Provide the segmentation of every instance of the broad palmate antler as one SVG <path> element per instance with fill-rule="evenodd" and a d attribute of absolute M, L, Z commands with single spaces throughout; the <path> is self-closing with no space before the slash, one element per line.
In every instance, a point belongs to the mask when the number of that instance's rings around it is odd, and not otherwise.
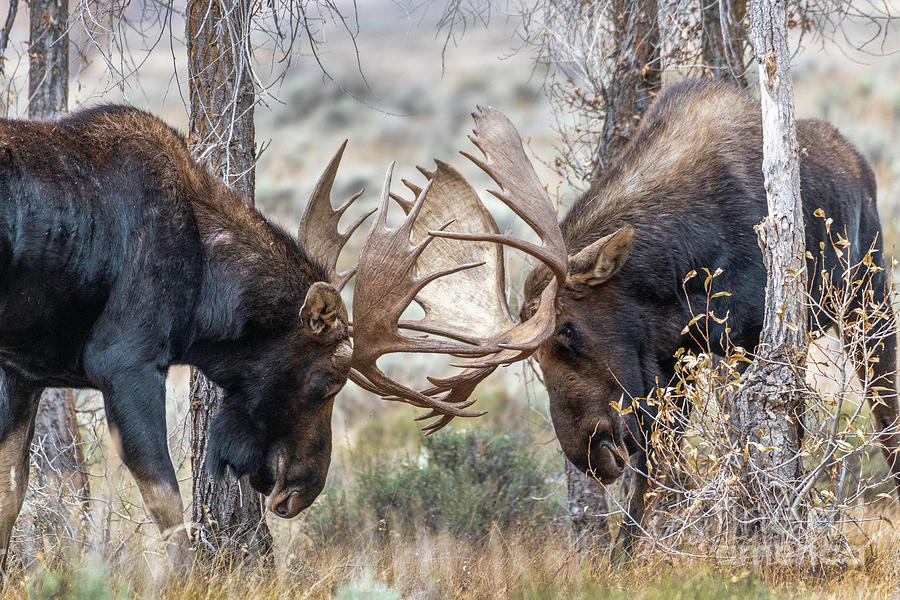
<path fill-rule="evenodd" d="M 362 387 L 385 398 L 431 409 L 419 419 L 436 419 L 424 428 L 432 433 L 457 416 L 476 416 L 484 413 L 468 409 L 475 386 L 499 366 L 526 359 L 554 332 L 556 295 L 566 276 L 567 255 L 552 202 L 525 154 L 520 137 L 510 121 L 499 110 L 479 108 L 473 115 L 476 125 L 471 140 L 485 157 L 481 160 L 463 152 L 501 187 L 494 194 L 539 235 L 541 245 L 499 233 L 496 223 L 466 180 L 453 167 L 438 161 L 436 171 L 419 170 L 430 180 L 423 188 L 404 182 L 417 198 L 411 202 L 391 194 L 392 167 L 388 170 L 377 216 L 360 255 L 353 301 L 354 347 L 350 377 Z M 502 247 L 506 245 L 519 249 L 543 262 L 555 276 L 543 293 L 532 317 L 524 322 L 514 323 L 506 302 Z M 470 360 L 457 365 L 463 371 L 447 379 L 428 377 L 431 386 L 418 392 L 389 378 L 375 364 L 381 355 L 398 352 L 440 353 Z M 392 230 L 386 223 L 391 196 L 405 209 L 406 219 Z M 415 299 L 426 315 L 419 321 L 401 320 L 401 315 Z"/>

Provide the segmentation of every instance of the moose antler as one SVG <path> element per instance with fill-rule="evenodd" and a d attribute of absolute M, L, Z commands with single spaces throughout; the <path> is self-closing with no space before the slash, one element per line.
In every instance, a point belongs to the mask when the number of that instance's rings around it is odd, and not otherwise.
<path fill-rule="evenodd" d="M 334 181 L 347 141 L 345 139 L 320 177 L 309 199 L 298 230 L 298 237 L 302 245 L 311 258 L 319 262 L 328 268 L 332 285 L 340 291 L 355 272 L 356 266 L 342 273 L 336 272 L 336 264 L 341 251 L 351 235 L 376 209 L 368 211 L 351 224 L 343 234 L 338 229 L 339 221 L 350 205 L 364 193 L 364 189 L 355 194 L 336 210 L 332 208 L 330 195 Z"/>
<path fill-rule="evenodd" d="M 354 294 L 355 340 L 352 379 L 363 387 L 386 398 L 431 409 L 418 419 L 438 418 L 424 429 L 435 432 L 456 416 L 475 416 L 483 413 L 465 409 L 475 401 L 468 399 L 476 385 L 501 365 L 525 359 L 554 331 L 556 292 L 566 277 L 567 255 L 553 206 L 524 152 L 518 133 L 502 112 L 478 108 L 473 141 L 485 156 L 484 162 L 463 153 L 501 185 L 501 192 L 493 192 L 537 233 L 543 243 L 539 245 L 499 233 L 493 219 L 465 179 L 449 165 L 438 161 L 435 172 L 419 169 L 429 180 L 423 189 L 404 181 L 417 197 L 414 203 L 393 195 L 407 213 L 404 223 L 392 230 L 385 227 L 392 171 L 388 170 L 379 213 L 360 256 L 357 287 Z M 502 244 L 518 248 L 544 262 L 555 276 L 542 294 L 538 308 L 530 320 L 517 324 L 511 319 L 505 296 Z M 464 371 L 447 379 L 427 378 L 433 387 L 417 392 L 388 378 L 374 365 L 378 357 L 389 352 L 420 352 L 443 353 L 474 360 L 458 365 Z M 414 299 L 426 314 L 420 321 L 400 321 L 400 316 Z M 424 336 L 409 337 L 401 329 L 453 338 L 459 342 L 437 340 Z M 385 298 L 394 300 L 385 308 Z"/>
<path fill-rule="evenodd" d="M 568 257 L 554 206 L 525 153 L 519 134 L 508 118 L 501 112 L 489 107 L 485 108 L 479 106 L 473 116 L 476 126 L 469 138 L 486 158 L 481 160 L 464 151 L 460 153 L 484 171 L 501 187 L 500 191 L 489 190 L 530 226 L 540 237 L 542 246 L 496 234 L 474 235 L 451 232 L 444 232 L 435 235 L 461 240 L 495 241 L 517 248 L 535 257 L 548 266 L 560 285 L 565 281 Z"/>
<path fill-rule="evenodd" d="M 440 353 L 468 356 L 478 356 L 486 354 L 480 347 L 457 342 L 443 341 L 421 336 L 411 337 L 402 333 L 399 326 L 400 317 L 423 287 L 438 278 L 478 266 L 477 262 L 458 264 L 420 277 L 413 274 L 413 266 L 420 255 L 435 238 L 430 234 L 416 244 L 410 244 L 410 232 L 427 196 L 430 184 L 425 187 L 402 224 L 391 230 L 386 223 L 393 167 L 393 163 L 387 173 L 377 216 L 359 258 L 358 275 L 353 301 L 354 327 L 354 351 L 350 378 L 366 389 L 385 397 L 398 398 L 420 407 L 428 408 L 456 416 L 476 416 L 481 413 L 463 410 L 472 402 L 464 402 L 453 405 L 417 392 L 388 378 L 376 365 L 377 358 L 385 354 L 399 352 Z"/>
<path fill-rule="evenodd" d="M 477 345 L 485 344 L 496 335 L 499 322 L 509 327 L 513 324 L 505 299 L 505 285 L 503 252 L 501 244 L 474 241 L 463 243 L 449 239 L 438 239 L 430 243 L 416 260 L 417 272 L 432 272 L 458 264 L 480 262 L 481 266 L 438 279 L 422 289 L 416 297 L 416 302 L 424 309 L 425 317 L 417 321 L 404 321 L 399 324 L 405 328 L 444 336 Z M 498 232 L 495 221 L 463 176 L 451 166 L 436 160 L 437 169 L 432 173 L 421 167 L 417 168 L 431 183 L 426 200 L 412 226 L 412 243 L 418 243 L 428 237 L 430 231 L 439 230 L 449 222 L 455 231 L 470 233 Z M 408 215 L 414 204 L 393 193 L 392 197 Z M 422 195 L 422 189 L 403 179 L 404 184 L 417 196 Z M 485 282 L 493 283 L 493 289 L 487 289 Z"/>

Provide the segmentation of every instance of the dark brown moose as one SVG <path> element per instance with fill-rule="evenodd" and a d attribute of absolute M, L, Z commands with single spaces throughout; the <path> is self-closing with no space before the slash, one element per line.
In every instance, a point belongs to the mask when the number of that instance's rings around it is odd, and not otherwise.
<path fill-rule="evenodd" d="M 725 340 L 751 351 L 757 345 L 763 318 L 766 276 L 754 227 L 766 215 L 767 207 L 762 171 L 761 117 L 758 102 L 734 84 L 695 79 L 670 86 L 653 102 L 634 138 L 566 214 L 559 225 L 568 257 L 566 278 L 541 265 L 526 280 L 522 317 L 525 324 L 538 317 L 544 328 L 548 290 L 556 288 L 554 333 L 535 352 L 549 393 L 552 420 L 564 453 L 574 465 L 606 484 L 619 479 L 629 457 L 637 474 L 628 508 L 631 518 L 622 534 L 628 551 L 644 512 L 649 437 L 658 409 L 643 399 L 673 380 L 677 349 L 703 350 L 687 327 L 692 317 L 691 307 L 705 306 L 707 293 L 698 277 L 682 286 L 690 271 L 722 270 L 715 287 L 732 295 L 716 299 L 715 313 L 728 316 L 727 325 L 709 321 L 712 351 L 724 353 Z M 884 306 L 888 287 L 873 172 L 863 157 L 833 126 L 819 120 L 798 121 L 802 193 L 808 246 L 811 306 L 821 304 L 824 272 L 834 281 L 840 281 L 846 269 L 870 263 L 871 293 L 856 302 Z M 895 483 L 900 485 L 900 474 L 894 316 L 889 307 L 875 314 L 871 331 L 891 332 L 884 339 L 872 341 L 876 353 L 867 378 L 865 360 L 856 360 L 862 379 L 868 382 L 868 398 Z M 509 196 L 545 194 L 520 150 L 521 143 L 512 125 L 498 112 L 480 114 L 475 141 L 489 156 L 485 169 Z M 849 242 L 849 255 L 839 261 L 822 213 L 832 220 L 829 227 Z M 812 331 L 832 326 L 824 313 L 811 309 Z"/>
<path fill-rule="evenodd" d="M 512 321 L 502 291 L 502 248 L 498 244 L 438 237 L 452 222 L 459 234 L 497 235 L 496 225 L 474 195 L 454 205 L 455 187 L 466 183 L 445 165 L 404 209 L 409 214 L 398 227 L 387 227 L 391 174 L 388 170 L 379 211 L 355 269 L 336 273 L 337 255 L 362 218 L 342 233 L 337 226 L 349 203 L 333 210 L 329 195 L 344 147 L 335 155 L 313 191 L 296 239 L 275 226 L 192 158 L 183 137 L 152 115 L 129 107 L 109 106 L 84 110 L 53 123 L 0 120 L 0 386 L 0 574 L 4 565 L 12 528 L 24 498 L 37 403 L 45 386 L 90 387 L 103 392 L 107 418 L 122 458 L 137 483 L 149 514 L 169 541 L 169 552 L 184 560 L 187 544 L 181 499 L 166 441 L 164 380 L 170 364 L 194 364 L 225 391 L 223 403 L 210 425 L 205 467 L 214 475 L 246 475 L 276 515 L 290 519 L 310 504 L 323 488 L 330 461 L 332 403 L 348 376 L 370 391 L 426 409 L 432 432 L 456 416 L 475 416 L 468 398 L 475 385 L 498 366 L 528 357 L 553 330 L 551 300 L 526 323 Z M 389 378 L 375 365 L 379 356 L 394 352 L 441 353 L 471 359 L 458 376 L 438 380 L 421 393 Z M 549 236 L 544 247 L 501 236 L 494 240 L 520 247 L 546 263 L 562 282 L 566 258 L 553 207 L 545 197 L 517 197 L 510 205 L 524 220 Z M 352 324 L 338 290 L 356 272 Z M 408 323 L 400 317 L 414 300 L 425 310 L 425 319 Z M 498 281 L 494 295 L 481 293 L 485 281 Z M 553 300 L 555 282 L 544 295 Z"/>

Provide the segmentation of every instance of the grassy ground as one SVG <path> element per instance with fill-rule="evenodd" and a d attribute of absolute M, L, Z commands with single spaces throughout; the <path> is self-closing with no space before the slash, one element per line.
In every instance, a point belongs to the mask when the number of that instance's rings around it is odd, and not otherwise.
<path fill-rule="evenodd" d="M 518 598 L 527 599 L 590 598 L 706 599 L 737 598 L 827 598 L 831 599 L 892 598 L 898 594 L 897 544 L 870 549 L 860 564 L 813 570 L 790 567 L 731 565 L 716 561 L 691 560 L 648 552 L 626 567 L 611 567 L 605 560 L 588 558 L 575 552 L 557 527 L 526 527 L 501 532 L 498 528 L 482 539 L 472 542 L 441 534 L 399 535 L 388 540 L 359 534 L 350 545 L 333 545 L 308 551 L 301 557 L 267 570 L 245 569 L 212 571 L 196 570 L 186 577 L 160 574 L 152 576 L 141 560 L 128 569 L 112 568 L 99 559 L 87 559 L 76 566 L 33 573 L 26 586 L 13 589 L 8 597 L 41 599 L 160 598 L 174 600 L 230 598 L 354 598 Z"/>
<path fill-rule="evenodd" d="M 60 561 L 51 561 L 55 548 L 44 549 L 27 580 L 18 574 L 7 593 L 11 597 L 214 599 L 218 598 L 660 598 L 885 598 L 900 595 L 900 539 L 889 522 L 845 564 L 811 570 L 688 559 L 645 546 L 628 567 L 611 567 L 603 556 L 584 557 L 575 552 L 566 514 L 562 459 L 549 424 L 544 394 L 523 369 L 515 368 L 496 373 L 479 393 L 479 403 L 490 412 L 478 422 L 454 422 L 450 434 L 426 444 L 412 420 L 415 410 L 380 402 L 348 385 L 336 407 L 334 457 L 326 491 L 313 507 L 291 522 L 269 519 L 276 541 L 275 564 L 270 570 L 211 574 L 199 569 L 185 579 L 168 575 L 154 528 L 147 521 L 129 476 L 123 472 L 100 424 L 91 457 L 94 521 L 86 546 L 67 549 Z M 475 104 L 492 104 L 509 113 L 537 157 L 548 162 L 555 155 L 551 116 L 528 52 L 514 53 L 513 26 L 494 16 L 490 31 L 473 30 L 446 54 L 446 71 L 441 72 L 441 44 L 429 22 L 411 20 L 395 5 L 360 3 L 362 67 L 371 88 L 362 82 L 346 39 L 323 46 L 324 60 L 343 87 L 372 105 L 367 106 L 324 79 L 308 53 L 301 57 L 269 109 L 257 109 L 259 141 L 271 141 L 259 161 L 257 199 L 262 210 L 287 227 L 294 227 L 319 169 L 344 137 L 351 139 L 335 192 L 340 197 L 368 184 L 370 204 L 388 161 L 397 159 L 399 175 L 411 178 L 414 166 L 439 156 L 464 167 L 454 151 L 465 146 Z M 848 46 L 827 44 L 804 51 L 795 61 L 797 116 L 823 118 L 835 123 L 873 163 L 879 186 L 879 205 L 889 249 L 896 247 L 900 231 L 900 54 L 870 56 L 845 51 Z M 167 48 L 160 48 L 141 68 L 141 86 L 126 88 L 126 97 L 184 129 L 186 120 Z M 185 371 L 177 368 L 170 376 L 170 421 L 173 451 L 184 479 L 190 474 L 184 451 Z M 121 92 L 97 93 L 103 64 L 95 57 L 81 73 L 72 98 L 82 104 L 121 99 Z M 575 195 L 543 168 L 540 173 L 566 204 Z M 885 52 L 900 50 L 900 31 L 894 27 Z M 97 409 L 97 397 L 84 394 L 82 406 Z M 896 523 L 896 507 L 889 507 L 885 515 Z M 420 360 L 407 365 L 409 372 L 424 366 Z"/>

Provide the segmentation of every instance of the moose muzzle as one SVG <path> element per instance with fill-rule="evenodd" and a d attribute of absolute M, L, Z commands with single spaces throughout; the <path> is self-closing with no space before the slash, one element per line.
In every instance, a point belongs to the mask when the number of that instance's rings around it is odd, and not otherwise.
<path fill-rule="evenodd" d="M 309 502 L 304 502 L 299 491 L 289 491 L 289 492 L 270 495 L 267 499 L 267 509 L 279 517 L 287 519 L 293 518 L 309 505 Z"/>
<path fill-rule="evenodd" d="M 598 479 L 602 484 L 609 484 L 614 482 L 621 476 L 624 471 L 626 462 L 624 456 L 624 451 L 616 446 L 609 440 L 603 440 L 598 443 L 596 442 L 592 446 L 588 458 L 588 466 L 587 473 Z"/>

